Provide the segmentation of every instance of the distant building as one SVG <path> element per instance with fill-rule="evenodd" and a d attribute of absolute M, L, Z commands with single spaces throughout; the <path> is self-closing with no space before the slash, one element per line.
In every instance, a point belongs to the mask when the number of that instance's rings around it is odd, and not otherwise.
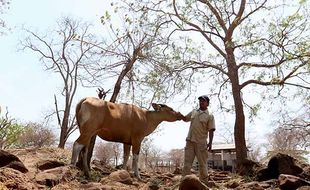
<path fill-rule="evenodd" d="M 210 153 L 209 151 L 208 158 L 208 167 L 214 169 L 219 169 L 219 170 L 235 172 L 236 166 L 236 153 L 235 144 L 214 144 L 213 146 L 212 144 L 212 149 Z M 194 169 L 198 170 L 198 161 L 194 162 Z"/>
<path fill-rule="evenodd" d="M 236 164 L 236 153 L 235 144 L 216 144 L 212 145 L 212 150 L 213 151 L 209 152 L 208 159 L 208 167 L 211 168 L 216 169 L 220 169 L 224 171 L 228 171 L 235 172 Z"/>

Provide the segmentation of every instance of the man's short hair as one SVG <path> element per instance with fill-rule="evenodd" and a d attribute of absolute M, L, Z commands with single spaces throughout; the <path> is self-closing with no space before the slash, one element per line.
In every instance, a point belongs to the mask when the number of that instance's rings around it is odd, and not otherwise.
<path fill-rule="evenodd" d="M 208 102 L 208 104 L 210 100 L 208 96 L 207 95 L 203 95 L 197 98 L 200 100 L 203 100 Z"/>

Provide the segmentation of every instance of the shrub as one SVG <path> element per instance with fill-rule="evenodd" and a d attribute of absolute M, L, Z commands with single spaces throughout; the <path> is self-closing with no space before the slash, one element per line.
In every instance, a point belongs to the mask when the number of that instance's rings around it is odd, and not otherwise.
<path fill-rule="evenodd" d="M 31 123 L 26 124 L 24 132 L 21 134 L 18 147 L 22 148 L 29 147 L 37 147 L 50 146 L 54 144 L 55 140 L 55 136 L 51 129 L 48 128 L 43 126 L 42 124 L 30 122 Z"/>
<path fill-rule="evenodd" d="M 24 127 L 23 126 L 16 123 L 14 119 L 10 118 L 8 115 L 8 110 L 5 115 L 0 117 L 0 149 L 4 149 L 9 148 L 15 145 L 23 131 Z"/>

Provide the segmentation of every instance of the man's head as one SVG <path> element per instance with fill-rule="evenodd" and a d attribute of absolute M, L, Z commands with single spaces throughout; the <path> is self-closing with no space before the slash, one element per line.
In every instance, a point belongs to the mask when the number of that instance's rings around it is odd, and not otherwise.
<path fill-rule="evenodd" d="M 198 97 L 199 102 L 200 110 L 204 110 L 202 111 L 206 110 L 209 104 L 210 99 L 209 98 L 209 97 L 205 95 L 201 95 L 203 96 Z"/>

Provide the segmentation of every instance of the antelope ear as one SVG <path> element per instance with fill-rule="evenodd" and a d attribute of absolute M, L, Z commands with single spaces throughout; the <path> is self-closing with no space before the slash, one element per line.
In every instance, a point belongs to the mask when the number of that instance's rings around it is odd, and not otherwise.
<path fill-rule="evenodd" d="M 159 111 L 161 107 L 159 104 L 152 103 L 152 107 L 153 107 L 155 111 Z"/>

